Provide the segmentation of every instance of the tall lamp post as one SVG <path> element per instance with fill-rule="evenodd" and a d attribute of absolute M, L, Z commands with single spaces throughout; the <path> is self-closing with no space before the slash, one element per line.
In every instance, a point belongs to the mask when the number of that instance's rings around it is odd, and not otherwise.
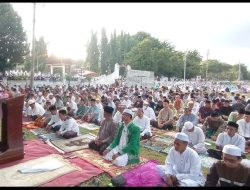
<path fill-rule="evenodd" d="M 36 3 L 33 3 L 33 32 L 32 47 L 32 63 L 31 70 L 30 81 L 30 85 L 31 89 L 33 88 L 34 76 L 34 71 L 35 55 L 35 15 L 36 7 Z"/>
<path fill-rule="evenodd" d="M 185 51 L 184 58 L 184 87 L 186 90 L 186 61 L 187 51 Z"/>

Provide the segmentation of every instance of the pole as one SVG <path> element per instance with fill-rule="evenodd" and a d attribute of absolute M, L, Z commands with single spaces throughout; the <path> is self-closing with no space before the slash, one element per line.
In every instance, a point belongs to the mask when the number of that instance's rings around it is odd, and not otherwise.
<path fill-rule="evenodd" d="M 187 52 L 186 50 L 184 57 L 184 87 L 186 90 L 186 60 Z"/>
<path fill-rule="evenodd" d="M 205 79 L 207 83 L 207 79 L 208 67 L 208 62 L 209 50 L 207 50 L 207 55 L 206 68 L 206 74 Z"/>
<path fill-rule="evenodd" d="M 238 81 L 242 80 L 241 79 L 241 70 L 240 61 L 239 63 L 239 68 L 238 77 Z"/>
<path fill-rule="evenodd" d="M 35 17 L 36 3 L 33 3 L 33 32 L 32 47 L 32 65 L 31 69 L 30 82 L 30 86 L 31 90 L 33 88 L 34 76 L 34 71 L 35 55 Z"/>

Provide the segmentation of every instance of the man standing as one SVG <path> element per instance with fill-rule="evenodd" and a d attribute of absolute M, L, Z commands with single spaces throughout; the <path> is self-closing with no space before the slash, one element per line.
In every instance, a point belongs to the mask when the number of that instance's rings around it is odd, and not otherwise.
<path fill-rule="evenodd" d="M 109 106 L 105 106 L 104 109 L 104 118 L 105 118 L 101 123 L 100 130 L 99 128 L 98 134 L 95 140 L 91 141 L 89 144 L 89 148 L 98 151 L 102 156 L 103 151 L 108 147 L 113 140 L 116 133 L 117 125 L 118 124 L 114 122 L 112 116 L 114 110 L 113 108 Z"/>
<path fill-rule="evenodd" d="M 234 145 L 240 148 L 243 154 L 245 151 L 245 139 L 237 133 L 238 129 L 238 124 L 234 122 L 230 121 L 229 121 L 227 125 L 227 132 L 223 132 L 218 135 L 216 142 L 216 150 L 212 149 L 208 149 L 208 151 L 207 151 L 210 157 L 213 157 L 217 159 L 221 159 L 222 154 L 222 150 L 225 145 L 230 144 Z"/>
<path fill-rule="evenodd" d="M 105 159 L 109 161 L 112 161 L 114 165 L 121 166 L 125 166 L 129 164 L 139 163 L 140 159 L 139 160 L 140 140 L 140 131 L 139 127 L 135 125 L 132 121 L 132 117 L 133 113 L 130 109 L 125 109 L 122 115 L 122 119 L 123 123 L 119 126 L 118 131 L 114 139 L 107 149 L 103 152 L 104 158 Z"/>
<path fill-rule="evenodd" d="M 185 133 L 188 137 L 190 142 L 188 143 L 189 147 L 195 150 L 198 154 L 201 153 L 201 154 L 206 152 L 205 141 L 205 136 L 201 128 L 194 125 L 192 122 L 188 121 L 184 123 L 184 128 L 183 126 L 182 132 Z"/>
<path fill-rule="evenodd" d="M 247 167 L 241 164 L 242 159 L 241 150 L 239 147 L 232 145 L 225 145 L 223 148 L 222 152 L 223 152 L 222 160 L 219 161 L 213 164 L 208 174 L 206 179 L 205 186 L 209 186 L 214 187 L 219 186 L 223 186 L 227 187 L 232 186 L 250 186 L 250 169 Z"/>
<path fill-rule="evenodd" d="M 156 169 L 159 174 L 166 182 L 170 187 L 177 186 L 190 186 L 188 187 L 197 186 L 203 186 L 204 184 L 204 179 L 201 170 L 201 161 L 196 151 L 188 147 L 189 140 L 187 135 L 184 133 L 177 133 L 174 142 L 174 147 L 171 148 L 169 152 L 168 156 L 165 162 L 165 165 L 158 165 L 157 164 Z"/>

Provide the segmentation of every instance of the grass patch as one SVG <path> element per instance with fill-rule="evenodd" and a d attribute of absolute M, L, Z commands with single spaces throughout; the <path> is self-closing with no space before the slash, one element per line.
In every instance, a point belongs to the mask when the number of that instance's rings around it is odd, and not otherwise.
<path fill-rule="evenodd" d="M 159 163 L 160 164 L 164 164 L 167 156 L 166 154 L 154 151 L 144 147 L 140 146 L 140 155 L 143 157 L 153 160 L 157 160 Z"/>
<path fill-rule="evenodd" d="M 107 173 L 103 173 L 99 175 L 91 178 L 91 179 L 80 184 L 80 187 L 107 187 L 111 182 L 111 178 Z M 98 182 L 100 183 L 97 183 Z"/>

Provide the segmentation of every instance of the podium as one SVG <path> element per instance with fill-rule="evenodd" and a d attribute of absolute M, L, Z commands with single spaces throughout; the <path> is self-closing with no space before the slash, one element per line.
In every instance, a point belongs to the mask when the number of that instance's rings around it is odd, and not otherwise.
<path fill-rule="evenodd" d="M 23 95 L 15 97 L 1 100 L 0 101 L 0 106 L 1 112 L 0 110 L 2 120 L 1 125 L 1 132 L 0 153 L 0 164 L 2 164 L 24 158 L 23 132 L 22 134 L 22 113 L 24 101 L 24 95 Z"/>

